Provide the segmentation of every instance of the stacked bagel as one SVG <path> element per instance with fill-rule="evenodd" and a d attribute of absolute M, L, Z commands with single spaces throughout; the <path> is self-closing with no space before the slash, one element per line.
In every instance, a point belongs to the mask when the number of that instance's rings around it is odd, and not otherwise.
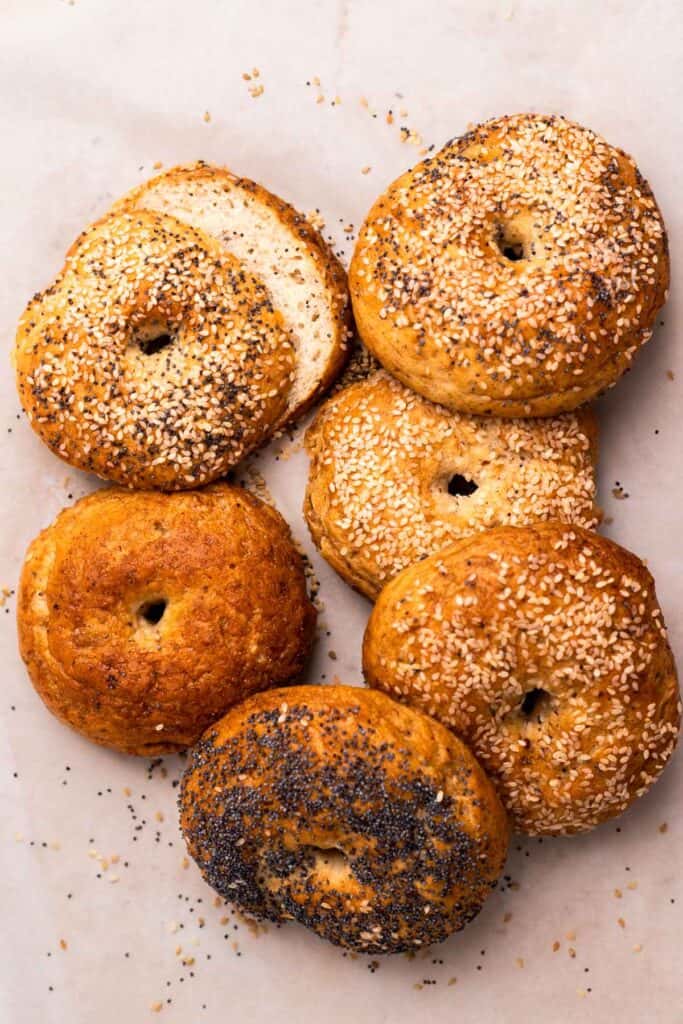
<path fill-rule="evenodd" d="M 56 281 L 31 301 L 20 322 L 14 353 L 19 396 L 35 430 L 54 452 L 73 465 L 128 487 L 174 490 L 199 486 L 221 477 L 280 428 L 298 418 L 331 383 L 346 359 L 350 323 L 345 274 L 324 241 L 293 208 L 255 183 L 202 163 L 170 170 L 134 190 L 76 240 Z"/>
<path fill-rule="evenodd" d="M 303 217 L 259 185 L 205 164 L 176 168 L 135 189 L 76 240 L 54 285 L 33 298 L 19 325 L 15 357 L 19 395 L 36 431 L 60 458 L 120 485 L 91 495 L 65 511 L 30 545 L 18 601 L 20 648 L 36 689 L 54 714 L 92 740 L 130 754 L 159 754 L 192 747 L 179 798 L 181 829 L 203 876 L 221 895 L 257 917 L 299 921 L 336 944 L 367 953 L 399 952 L 440 941 L 475 917 L 502 872 L 511 828 L 533 835 L 566 835 L 590 829 L 624 810 L 658 778 L 676 743 L 681 717 L 676 671 L 651 575 L 636 556 L 594 532 L 602 517 L 596 502 L 597 422 L 585 402 L 616 382 L 649 336 L 669 283 L 666 235 L 656 201 L 632 160 L 588 130 L 561 118 L 522 114 L 485 123 L 400 177 L 373 206 L 359 236 L 350 271 L 351 302 L 361 339 L 382 367 L 330 397 L 305 433 L 311 465 L 303 512 L 318 550 L 349 584 L 375 602 L 362 643 L 366 688 L 298 685 L 313 642 L 315 614 L 288 526 L 273 508 L 219 478 L 315 403 L 340 373 L 349 347 L 351 314 L 343 269 Z"/>

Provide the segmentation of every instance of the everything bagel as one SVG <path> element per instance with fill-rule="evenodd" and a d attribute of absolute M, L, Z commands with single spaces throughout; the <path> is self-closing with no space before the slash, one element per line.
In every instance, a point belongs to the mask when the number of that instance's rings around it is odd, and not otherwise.
<path fill-rule="evenodd" d="M 521 114 L 484 122 L 401 176 L 373 206 L 359 235 L 350 270 L 350 287 L 357 328 L 367 347 L 391 373 L 425 397 L 455 410 L 503 416 L 546 416 L 573 409 L 615 383 L 650 334 L 668 288 L 669 268 L 666 231 L 653 194 L 631 158 L 590 131 L 561 117 Z"/>
<path fill-rule="evenodd" d="M 295 365 L 294 347 L 264 285 L 210 237 L 169 216 L 143 211 L 113 213 L 85 231 L 71 248 L 63 270 L 52 287 L 34 297 L 20 321 L 15 348 L 15 366 L 20 399 L 34 429 L 57 455 L 79 468 L 129 487 L 175 490 L 193 487 L 220 477 L 265 439 L 285 413 Z"/>

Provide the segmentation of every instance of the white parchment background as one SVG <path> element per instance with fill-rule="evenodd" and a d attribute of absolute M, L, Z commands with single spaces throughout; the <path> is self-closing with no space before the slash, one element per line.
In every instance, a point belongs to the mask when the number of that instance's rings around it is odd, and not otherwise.
<path fill-rule="evenodd" d="M 520 110 L 565 112 L 633 153 L 653 185 L 669 226 L 675 287 L 658 333 L 627 379 L 602 404 L 601 494 L 611 535 L 649 560 L 679 658 L 683 653 L 681 521 L 681 404 L 683 365 L 675 331 L 681 305 L 675 272 L 683 225 L 681 197 L 681 7 L 674 2 L 462 2 L 173 0 L 1 0 L 0 7 L 1 208 L 3 269 L 0 291 L 0 329 L 7 354 L 23 303 L 58 270 L 65 249 L 85 223 L 105 210 L 110 200 L 163 165 L 203 157 L 262 181 L 305 211 L 319 207 L 337 244 L 349 252 L 342 227 L 358 224 L 377 193 L 417 158 L 417 147 L 400 142 L 401 123 L 437 145 L 484 117 Z M 653 793 L 622 820 L 579 840 L 514 843 L 508 870 L 514 886 L 494 894 L 476 923 L 422 959 L 353 960 L 294 926 L 255 936 L 232 916 L 226 924 L 193 867 L 185 867 L 175 821 L 176 758 L 148 777 L 147 764 L 91 747 L 50 718 L 33 694 L 16 653 L 13 595 L 1 610 L 0 851 L 3 954 L 0 958 L 1 1024 L 108 1024 L 155 1020 L 154 1003 L 166 1022 L 413 1022 L 604 1022 L 681 1024 L 683 990 L 680 935 L 683 771 L 679 755 Z M 49 455 L 21 417 L 5 357 L 0 428 L 3 516 L 0 534 L 0 586 L 13 588 L 28 540 L 65 504 L 95 485 Z M 359 646 L 368 608 L 313 555 L 327 609 L 311 678 L 359 680 Z M 260 468 L 295 533 L 310 550 L 300 510 L 307 462 L 300 451 L 286 460 L 261 456 Z M 618 502 L 610 493 L 618 480 L 630 496 Z M 257 83 L 240 77 L 255 66 L 261 71 Z M 265 92 L 254 99 L 248 86 L 261 83 Z"/>

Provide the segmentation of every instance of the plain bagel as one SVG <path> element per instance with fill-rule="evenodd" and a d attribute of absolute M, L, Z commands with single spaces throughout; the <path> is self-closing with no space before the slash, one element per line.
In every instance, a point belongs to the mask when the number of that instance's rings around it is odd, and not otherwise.
<path fill-rule="evenodd" d="M 58 718 L 93 741 L 124 752 L 148 756 L 182 750 L 196 741 L 207 726 L 235 703 L 258 690 L 292 681 L 301 672 L 313 641 L 315 611 L 308 597 L 302 563 L 285 522 L 275 510 L 239 488 L 219 483 L 200 491 L 167 494 L 110 489 L 97 491 L 62 512 L 30 545 L 23 568 L 18 601 L 19 648 L 37 693 Z"/>

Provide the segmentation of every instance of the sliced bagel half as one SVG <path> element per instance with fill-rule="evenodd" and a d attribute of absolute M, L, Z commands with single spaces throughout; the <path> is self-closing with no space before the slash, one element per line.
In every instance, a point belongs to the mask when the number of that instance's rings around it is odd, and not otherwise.
<path fill-rule="evenodd" d="M 114 208 L 143 208 L 166 213 L 214 237 L 265 285 L 292 338 L 296 352 L 296 366 L 286 409 L 278 426 L 283 426 L 297 419 L 328 389 L 343 367 L 349 348 L 352 324 L 345 271 L 324 240 L 295 208 L 253 181 L 236 176 L 226 169 L 198 162 L 173 168 L 140 185 L 116 203 Z"/>

